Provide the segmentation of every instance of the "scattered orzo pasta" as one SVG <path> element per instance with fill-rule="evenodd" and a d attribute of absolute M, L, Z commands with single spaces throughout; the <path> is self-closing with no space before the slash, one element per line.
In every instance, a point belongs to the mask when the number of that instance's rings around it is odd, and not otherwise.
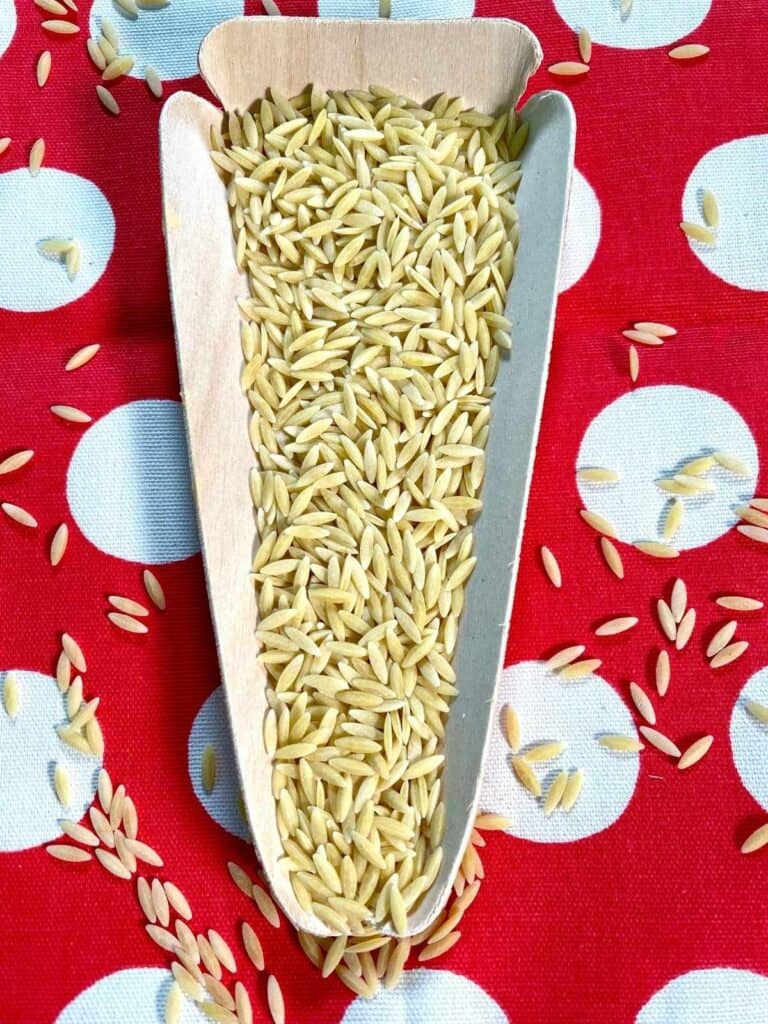
<path fill-rule="evenodd" d="M 747 854 L 755 852 L 768 844 L 768 823 L 754 830 L 744 842 L 741 848 L 742 853 Z"/>
<path fill-rule="evenodd" d="M 749 646 L 749 641 L 737 641 L 727 645 L 719 651 L 710 659 L 709 664 L 710 668 L 717 669 L 728 665 L 743 655 Z"/>
<path fill-rule="evenodd" d="M 708 227 L 717 228 L 719 225 L 719 208 L 714 194 L 709 190 L 704 190 L 702 201 L 702 210 L 705 221 Z"/>
<path fill-rule="evenodd" d="M 119 115 L 120 109 L 118 102 L 105 86 L 98 84 L 96 87 L 96 92 L 99 100 L 106 110 L 113 115 Z"/>
<path fill-rule="evenodd" d="M 637 382 L 639 375 L 640 367 L 638 350 L 634 344 L 629 346 L 628 357 L 628 363 L 630 379 L 633 383 Z"/>
<path fill-rule="evenodd" d="M 638 712 L 645 720 L 651 726 L 655 725 L 656 719 L 655 711 L 651 702 L 648 696 L 642 688 L 636 682 L 630 682 L 629 687 L 632 700 Z"/>
<path fill-rule="evenodd" d="M 616 547 L 608 537 L 602 536 L 600 540 L 601 551 L 606 564 L 616 577 L 620 579 L 624 579 L 624 569 L 622 560 Z"/>
<path fill-rule="evenodd" d="M 52 566 L 58 566 L 63 558 L 67 547 L 69 534 L 67 523 L 62 523 L 57 527 L 52 538 L 49 553 L 49 559 Z"/>
<path fill-rule="evenodd" d="M 638 730 L 644 738 L 654 747 L 664 753 L 676 758 L 680 757 L 681 753 L 676 744 L 665 735 L 656 729 L 649 726 L 641 725 Z"/>
<path fill-rule="evenodd" d="M 71 406 L 58 404 L 50 407 L 50 411 L 58 418 L 70 422 L 81 424 L 90 423 L 92 420 L 91 416 L 81 410 Z"/>
<path fill-rule="evenodd" d="M 269 975 L 267 983 L 267 991 L 268 1007 L 274 1024 L 285 1024 L 285 1008 L 283 994 L 279 983 L 273 975 Z"/>
<path fill-rule="evenodd" d="M 518 157 L 528 131 L 513 112 L 495 117 L 464 109 L 461 102 L 442 94 L 426 108 L 379 86 L 366 91 L 324 93 L 312 87 L 291 100 L 274 91 L 241 117 L 230 112 L 223 141 L 214 136 L 212 157 L 227 185 L 237 263 L 248 275 L 251 296 L 241 301 L 242 384 L 253 410 L 249 434 L 259 464 L 250 477 L 260 541 L 252 566 L 263 627 L 257 630 L 268 680 L 270 750 L 274 740 L 273 790 L 284 857 L 297 896 L 334 931 L 357 933 L 396 917 L 400 926 L 441 869 L 441 834 L 430 822 L 440 811 L 445 717 L 456 690 L 453 659 L 466 582 L 474 569 L 472 522 L 479 511 L 493 386 L 502 354 L 511 344 L 504 300 L 514 267 L 518 228 L 514 196 L 522 174 Z M 350 852 L 342 852 L 330 838 L 340 831 Z"/>
<path fill-rule="evenodd" d="M 657 656 L 655 671 L 655 680 L 657 692 L 660 696 L 664 696 L 668 689 L 671 676 L 671 672 L 669 655 L 666 650 L 660 650 Z"/>
<path fill-rule="evenodd" d="M 25 509 L 12 503 L 6 502 L 2 502 L 0 507 L 7 516 L 21 525 L 33 529 L 37 527 L 38 523 L 35 517 Z"/>
<path fill-rule="evenodd" d="M 152 93 L 157 98 L 161 98 L 163 94 L 163 84 L 156 70 L 148 64 L 145 70 L 145 78 L 148 87 Z"/>
<path fill-rule="evenodd" d="M 656 558 L 674 558 L 679 557 L 679 551 L 671 545 L 656 541 L 636 541 L 633 546 L 641 552 Z"/>
<path fill-rule="evenodd" d="M 610 750 L 616 752 L 636 753 L 644 749 L 643 744 L 635 738 L 621 735 L 606 734 L 599 737 L 599 744 Z"/>
<path fill-rule="evenodd" d="M 736 620 L 729 620 L 717 630 L 711 639 L 706 649 L 706 656 L 710 658 L 717 654 L 730 643 L 737 629 L 737 624 Z"/>
<path fill-rule="evenodd" d="M 558 675 L 560 679 L 571 681 L 582 679 L 594 673 L 601 666 L 601 659 L 591 658 L 572 662 L 559 670 Z"/>
<path fill-rule="evenodd" d="M 73 22 L 60 19 L 52 19 L 41 22 L 43 28 L 55 34 L 75 34 L 80 31 L 79 26 Z"/>
<path fill-rule="evenodd" d="M 94 343 L 82 347 L 75 352 L 70 358 L 65 365 L 65 371 L 70 372 L 80 368 L 93 359 L 101 348 L 100 344 Z"/>
<path fill-rule="evenodd" d="M 159 610 L 164 611 L 166 607 L 166 599 L 164 591 L 159 581 L 153 572 L 148 569 L 143 569 L 143 581 L 146 592 L 152 602 Z"/>
<path fill-rule="evenodd" d="M 542 562 L 545 572 L 551 583 L 557 588 L 562 587 L 562 577 L 560 568 L 556 558 L 552 552 L 547 546 L 543 545 L 540 550 Z"/>
<path fill-rule="evenodd" d="M 674 327 L 661 323 L 650 321 L 643 321 L 641 322 L 635 322 L 633 326 L 637 330 L 647 333 L 654 334 L 661 338 L 667 338 L 676 336 L 678 332 Z"/>
<path fill-rule="evenodd" d="M 515 710 L 508 704 L 503 710 L 504 733 L 508 743 L 513 753 L 517 753 L 520 747 L 521 739 L 521 730 L 519 718 Z"/>
<path fill-rule="evenodd" d="M 43 138 L 39 138 L 33 142 L 30 150 L 28 167 L 31 175 L 36 176 L 39 172 L 43 163 L 45 155 L 45 142 Z"/>
<path fill-rule="evenodd" d="M 640 620 L 634 616 L 619 616 L 605 621 L 595 628 L 595 632 L 596 636 L 604 637 L 617 635 L 628 631 L 636 626 Z"/>
<path fill-rule="evenodd" d="M 691 239 L 697 242 L 708 245 L 714 245 L 716 240 L 715 236 L 710 229 L 688 221 L 684 221 L 679 224 L 681 230 Z"/>
<path fill-rule="evenodd" d="M 580 770 L 576 770 L 570 773 L 560 803 L 560 809 L 565 812 L 570 811 L 577 801 L 583 787 L 584 779 L 584 773 Z"/>
<path fill-rule="evenodd" d="M 580 657 L 586 650 L 585 645 L 572 645 L 558 651 L 554 654 L 545 662 L 544 667 L 547 671 L 556 671 L 570 664 Z"/>
<path fill-rule="evenodd" d="M 569 61 L 562 61 L 549 66 L 548 69 L 551 74 L 564 77 L 576 77 L 586 74 L 590 69 L 589 65 L 583 62 Z"/>
<path fill-rule="evenodd" d="M 39 87 L 44 87 L 48 80 L 51 69 L 51 52 L 47 50 L 41 53 L 36 64 L 36 80 Z"/>
<path fill-rule="evenodd" d="M 681 770 L 687 769 L 695 764 L 703 758 L 711 747 L 713 740 L 713 736 L 709 735 L 702 737 L 691 744 L 683 753 L 678 761 L 678 768 Z"/>
<path fill-rule="evenodd" d="M 145 634 L 149 631 L 149 627 L 144 623 L 138 620 L 131 615 L 120 612 L 108 612 L 107 617 L 111 623 L 120 629 L 126 632 L 136 634 Z"/>
<path fill-rule="evenodd" d="M 685 613 L 676 629 L 675 646 L 678 651 L 683 650 L 690 639 L 695 625 L 696 617 L 695 609 L 689 608 Z"/>
<path fill-rule="evenodd" d="M 139 603 L 129 598 L 118 595 L 109 595 L 107 598 L 108 603 L 117 610 L 131 616 L 145 617 L 149 615 L 148 609 Z"/>
<path fill-rule="evenodd" d="M 28 463 L 34 457 L 34 451 L 29 448 L 24 450 L 20 450 L 0 461 L 0 475 L 11 473 L 19 469 Z"/>
<path fill-rule="evenodd" d="M 611 483 L 620 481 L 620 474 L 614 470 L 600 467 L 587 467 L 577 470 L 577 477 L 580 481 L 594 483 Z"/>
<path fill-rule="evenodd" d="M 592 52 L 592 41 L 590 33 L 586 27 L 582 27 L 579 31 L 578 36 L 578 47 L 581 58 L 584 63 L 589 64 Z"/>
<path fill-rule="evenodd" d="M 595 530 L 599 533 L 613 539 L 617 539 L 618 534 L 614 526 L 603 516 L 590 510 L 585 509 L 581 509 L 579 513 L 584 521 Z"/>
<path fill-rule="evenodd" d="M 9 718 L 14 719 L 17 717 L 20 709 L 20 688 L 16 674 L 9 670 L 5 675 L 3 683 L 3 703 L 5 711 Z"/>
<path fill-rule="evenodd" d="M 706 55 L 710 52 L 710 48 L 703 44 L 689 43 L 675 47 L 668 52 L 668 56 L 676 60 L 690 60 L 702 57 Z"/>
<path fill-rule="evenodd" d="M 215 748 L 209 744 L 204 747 L 201 758 L 201 780 L 203 788 L 209 795 L 215 787 L 217 776 L 217 760 Z"/>
<path fill-rule="evenodd" d="M 623 330 L 622 333 L 629 341 L 649 347 L 659 347 L 663 345 L 663 338 L 650 332 L 645 332 L 634 329 Z"/>
<path fill-rule="evenodd" d="M 747 700 L 744 705 L 748 713 L 755 719 L 763 724 L 768 724 L 768 706 L 753 700 Z"/>

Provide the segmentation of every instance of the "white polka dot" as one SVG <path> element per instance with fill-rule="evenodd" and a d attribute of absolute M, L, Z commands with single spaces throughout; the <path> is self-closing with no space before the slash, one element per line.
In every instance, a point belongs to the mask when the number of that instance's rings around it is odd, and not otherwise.
<path fill-rule="evenodd" d="M 561 293 L 572 287 L 587 271 L 595 255 L 599 243 L 601 230 L 601 209 L 596 195 L 587 179 L 575 168 L 573 174 L 558 286 L 558 291 Z"/>
<path fill-rule="evenodd" d="M 474 0 L 446 0 L 442 4 L 432 0 L 391 0 L 391 19 L 420 19 L 425 20 L 443 18 L 471 18 L 474 12 Z M 318 0 L 318 14 L 322 17 L 353 18 L 379 18 L 379 0 Z"/>
<path fill-rule="evenodd" d="M 598 738 L 605 732 L 637 737 L 631 714 L 617 692 L 601 677 L 593 675 L 583 680 L 565 682 L 545 670 L 542 662 L 524 661 L 505 669 L 501 677 L 497 707 L 492 726 L 491 742 L 481 795 L 481 810 L 504 815 L 512 821 L 509 834 L 536 842 L 568 842 L 584 838 L 606 829 L 622 815 L 633 794 L 638 776 L 639 760 L 637 755 L 611 752 L 599 744 Z M 571 812 L 556 812 L 546 819 L 540 803 L 517 782 L 511 770 L 511 752 L 501 729 L 502 709 L 509 703 L 521 719 L 522 749 L 547 740 L 561 740 L 567 747 L 558 758 L 533 766 L 545 793 L 559 771 L 581 769 L 586 777 L 582 793 Z"/>
<path fill-rule="evenodd" d="M 380 991 L 375 1000 L 355 999 L 347 1008 L 340 1024 L 422 1024 L 426 1021 L 433 1021 L 437 1024 L 509 1024 L 507 1016 L 498 1004 L 477 984 L 469 979 L 446 970 L 421 969 L 406 971 L 395 989 Z"/>
<path fill-rule="evenodd" d="M 762 134 L 733 140 L 716 147 L 704 155 L 694 168 L 687 182 L 683 198 L 683 219 L 704 225 L 702 210 L 702 194 L 705 189 L 712 191 L 716 198 L 720 213 L 719 227 L 715 229 L 716 244 L 712 246 L 690 241 L 691 250 L 712 273 L 731 285 L 751 291 L 768 291 L 768 205 L 765 201 L 765 183 L 768 178 L 768 135 Z"/>
<path fill-rule="evenodd" d="M 765 1024 L 768 1001 L 768 977 L 746 970 L 721 967 L 690 971 L 672 980 L 654 994 L 637 1015 L 636 1024 Z"/>
<path fill-rule="evenodd" d="M 102 276 L 112 253 L 115 233 L 115 221 L 109 202 L 94 183 L 71 173 L 45 167 L 33 178 L 25 168 L 0 174 L 0 238 L 4 239 L 0 252 L 0 307 L 21 312 L 46 311 L 66 305 L 87 293 Z M 50 237 L 73 238 L 80 243 L 82 255 L 81 267 L 74 280 L 70 280 L 62 261 L 44 257 L 38 247 L 40 242 Z"/>
<path fill-rule="evenodd" d="M 118 407 L 88 428 L 75 449 L 68 469 L 67 494 L 72 514 L 81 530 L 94 545 L 109 554 L 131 561 L 153 564 L 175 561 L 188 557 L 200 549 L 191 488 L 182 411 L 179 403 L 167 400 L 141 400 Z"/>
<path fill-rule="evenodd" d="M 15 5 L 14 0 L 0 0 L 0 57 L 9 46 L 15 32 L 17 21 Z"/>
<path fill-rule="evenodd" d="M 14 670 L 20 693 L 20 710 L 13 721 L 0 708 L 0 851 L 10 852 L 30 848 L 61 837 L 59 822 L 63 818 L 79 820 L 93 800 L 101 760 L 75 751 L 60 740 L 55 729 L 67 722 L 64 700 L 51 676 L 25 670 Z M 69 776 L 72 799 L 71 807 L 62 808 L 53 790 L 53 772 L 56 764 L 61 764 Z M 5 671 L 0 676 L 0 687 L 4 685 Z"/>
<path fill-rule="evenodd" d="M 53 1024 L 163 1024 L 165 1017 L 165 1006 L 173 979 L 171 972 L 160 968 L 143 967 L 119 970 L 100 979 L 83 991 L 64 1008 Z M 193 1003 L 183 997 L 180 1024 L 202 1024 L 209 1020 Z"/>
<path fill-rule="evenodd" d="M 163 79 L 169 80 L 190 77 L 198 74 L 198 50 L 205 35 L 220 22 L 244 14 L 244 0 L 184 0 L 180 3 L 175 2 L 164 8 L 150 11 L 143 11 L 136 20 L 123 14 L 111 0 L 94 0 L 90 15 L 90 31 L 93 36 L 98 36 L 102 17 L 107 17 L 115 23 L 120 35 L 121 52 L 130 54 L 136 58 L 130 76 L 143 79 L 147 65 L 151 65 Z"/>
<path fill-rule="evenodd" d="M 219 686 L 205 701 L 195 718 L 188 740 L 188 769 L 193 789 L 198 799 L 212 819 L 222 828 L 250 843 L 251 839 L 250 831 L 243 815 L 240 797 L 240 782 L 232 742 L 223 688 Z M 216 761 L 216 782 L 211 794 L 206 792 L 202 784 L 202 762 L 203 752 L 208 745 L 214 748 Z"/>
<path fill-rule="evenodd" d="M 699 26 L 709 12 L 712 0 L 687 0 L 675 3 L 651 2 L 635 2 L 629 16 L 622 18 L 619 0 L 553 0 L 559 14 L 574 31 L 587 26 L 594 42 L 607 46 L 631 49 L 643 49 L 667 45 L 690 33 Z"/>
<path fill-rule="evenodd" d="M 735 766 L 743 784 L 756 801 L 764 810 L 768 811 L 768 726 L 762 724 L 747 712 L 745 705 L 748 700 L 754 700 L 768 706 L 768 665 L 758 671 L 749 679 L 739 695 L 733 708 L 730 726 L 730 739 Z"/>
<path fill-rule="evenodd" d="M 748 480 L 720 469 L 711 470 L 705 476 L 714 483 L 714 492 L 683 498 L 684 508 L 682 523 L 672 542 L 680 550 L 705 545 L 725 533 L 737 521 L 733 508 L 752 499 L 759 461 L 756 446 L 747 424 L 729 403 L 708 391 L 668 385 L 635 389 L 606 406 L 588 426 L 579 451 L 576 468 L 603 467 L 618 471 L 622 480 L 613 485 L 577 483 L 584 506 L 608 518 L 624 542 L 661 539 L 664 520 L 672 495 L 656 487 L 655 480 L 675 474 L 688 460 L 718 450 L 737 456 L 749 467 L 752 475 Z"/>

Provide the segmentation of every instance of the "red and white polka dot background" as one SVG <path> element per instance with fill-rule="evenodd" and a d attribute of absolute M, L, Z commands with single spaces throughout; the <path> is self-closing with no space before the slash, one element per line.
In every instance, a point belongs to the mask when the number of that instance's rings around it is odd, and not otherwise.
<path fill-rule="evenodd" d="M 286 925 L 271 930 L 229 879 L 227 860 L 257 871 L 242 818 L 207 607 L 185 456 L 161 232 L 157 131 L 159 108 L 142 79 L 149 63 L 173 89 L 205 90 L 195 73 L 197 46 L 209 27 L 228 16 L 263 13 L 259 0 L 174 0 L 164 9 L 131 21 L 107 0 L 81 1 L 78 36 L 54 36 L 39 27 L 46 14 L 27 0 L 0 0 L 0 136 L 13 139 L 0 160 L 0 458 L 27 447 L 36 453 L 24 468 L 0 477 L 0 500 L 27 508 L 40 523 L 34 531 L 4 517 L 0 525 L 0 673 L 15 672 L 21 702 L 15 718 L 0 712 L 0 900 L 2 1019 L 9 1024 L 152 1024 L 163 1020 L 171 960 L 146 936 L 133 883 L 110 876 L 98 863 L 64 864 L 45 854 L 64 816 L 77 821 L 93 803 L 101 761 L 136 803 L 140 832 L 165 861 L 154 873 L 177 884 L 192 904 L 194 930 L 217 929 L 233 948 L 258 1021 L 267 1019 L 265 978 L 250 967 L 239 940 L 241 921 L 250 920 L 264 942 L 268 971 L 281 980 L 290 1024 L 464 1024 L 627 1024 L 764 1023 L 768 998 L 768 850 L 744 857 L 739 847 L 768 814 L 768 732 L 744 708 L 747 699 L 768 703 L 768 644 L 763 611 L 738 616 L 737 636 L 751 644 L 741 659 L 715 673 L 704 655 L 713 633 L 729 616 L 713 599 L 730 592 L 768 599 L 768 550 L 735 532 L 736 508 L 765 493 L 762 460 L 768 427 L 765 302 L 768 289 L 768 105 L 754 53 L 768 26 L 763 0 L 635 1 L 627 17 L 616 0 L 461 0 L 393 0 L 392 17 L 509 16 L 528 23 L 542 41 L 546 58 L 530 89 L 564 87 L 578 112 L 577 156 L 552 363 L 499 708 L 511 703 L 520 715 L 523 742 L 562 739 L 567 749 L 540 776 L 580 767 L 586 783 L 574 810 L 549 817 L 513 777 L 498 715 L 483 791 L 483 809 L 505 815 L 513 824 L 482 851 L 486 880 L 462 924 L 463 940 L 441 960 L 409 969 L 398 987 L 365 1004 L 332 979 L 321 983 Z M 713 474 L 714 492 L 685 500 L 676 561 L 651 560 L 630 545 L 661 537 L 666 496 L 653 483 L 687 460 L 718 449 L 739 457 L 751 475 Z M 56 733 L 67 712 L 53 676 L 63 631 L 74 634 L 87 654 L 84 695 L 99 698 L 104 758 L 89 757 L 63 745 Z M 629 680 L 651 693 L 660 729 L 682 748 L 704 733 L 715 737 L 710 753 L 688 772 L 650 747 L 638 756 L 612 753 L 595 742 L 602 733 L 638 734 Z M 123 112 L 113 119 L 98 104 L 84 40 L 104 15 L 115 21 L 136 66 L 113 90 Z M 654 608 L 679 574 L 698 617 L 691 643 L 677 653 L 659 630 Z M 641 349 L 638 383 L 629 381 L 624 330 L 640 319 L 673 323 L 679 333 L 662 347 Z M 602 663 L 596 674 L 570 684 L 545 671 L 541 662 L 559 648 L 580 642 Z M 377 0 L 282 0 L 283 13 L 375 17 Z M 144 635 L 120 633 L 106 618 L 108 594 L 124 594 L 151 607 Z M 598 536 L 578 517 L 584 507 L 614 523 L 626 578 L 612 576 L 600 555 Z M 716 195 L 721 217 L 713 248 L 685 239 L 679 221 L 700 222 L 702 190 Z M 75 281 L 36 247 L 49 237 L 78 237 L 84 258 Z M 589 74 L 556 82 L 545 66 L 578 57 L 575 33 L 586 25 L 594 44 Z M 665 697 L 657 697 L 652 678 L 657 651 L 671 647 L 672 682 Z M 597 622 L 624 614 L 640 617 L 636 629 L 615 638 L 594 637 Z M 676 64 L 666 53 L 678 41 L 705 42 L 712 50 L 704 60 Z M 159 576 L 168 600 L 164 613 L 148 603 L 141 583 L 147 565 Z M 550 546 L 562 568 L 563 588 L 553 589 L 540 568 L 540 545 Z M 576 469 L 608 465 L 621 479 L 607 486 L 576 481 Z M 61 564 L 52 568 L 47 554 L 54 529 L 68 523 L 70 543 Z M 51 783 L 54 763 L 64 763 L 72 787 L 65 816 Z M 201 784 L 201 759 L 208 744 L 217 750 L 217 782 L 210 794 Z M 97 341 L 99 354 L 76 373 L 63 370 L 73 351 Z M 39 136 L 46 138 L 45 166 L 35 178 L 26 169 L 30 145 Z M 52 50 L 52 75 L 42 90 L 34 82 L 34 64 L 44 48 Z M 89 424 L 65 423 L 50 413 L 57 402 L 87 411 Z M 183 1024 L 207 1019 L 185 1000 Z"/>

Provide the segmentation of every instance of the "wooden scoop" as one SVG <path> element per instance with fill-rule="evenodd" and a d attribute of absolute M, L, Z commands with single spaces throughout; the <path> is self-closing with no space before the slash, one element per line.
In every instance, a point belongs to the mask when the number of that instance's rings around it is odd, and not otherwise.
<path fill-rule="evenodd" d="M 271 790 L 271 763 L 262 743 L 262 725 L 266 709 L 265 674 L 258 664 L 257 605 L 249 570 L 256 536 L 248 479 L 254 460 L 248 433 L 249 407 L 241 391 L 238 298 L 248 295 L 245 278 L 237 271 L 225 192 L 209 156 L 209 127 L 221 124 L 222 109 L 183 91 L 169 98 L 161 117 L 161 152 L 165 230 L 181 384 L 211 609 L 245 804 L 255 847 L 279 904 L 296 927 L 318 935 L 330 935 L 328 927 L 298 905 L 288 877 L 277 863 L 282 854 Z M 492 407 L 483 512 L 475 524 L 477 566 L 468 586 L 455 659 L 458 688 L 447 725 L 443 787 L 447 816 L 442 867 L 434 885 L 408 918 L 409 933 L 427 928 L 445 904 L 473 824 L 498 679 L 503 664 L 514 583 L 550 349 L 558 273 L 574 147 L 574 119 L 571 105 L 561 93 L 548 92 L 532 97 L 521 114 L 531 124 L 518 200 L 522 236 L 507 308 L 513 324 L 514 349 L 499 371 Z M 236 19 L 217 26 L 204 40 L 200 53 L 201 73 L 225 109 L 245 109 L 272 85 L 291 96 L 312 81 L 326 88 L 363 88 L 378 82 L 422 101 L 444 90 L 464 97 L 468 104 L 490 113 L 515 105 L 542 56 L 537 41 L 527 28 L 506 20 L 434 21 L 353 21 L 257 17 Z"/>

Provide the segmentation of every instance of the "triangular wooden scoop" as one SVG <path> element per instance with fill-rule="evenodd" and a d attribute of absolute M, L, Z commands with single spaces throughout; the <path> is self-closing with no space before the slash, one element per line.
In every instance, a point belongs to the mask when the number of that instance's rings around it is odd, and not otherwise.
<path fill-rule="evenodd" d="M 271 765 L 261 738 L 266 707 L 264 673 L 257 663 L 257 604 L 249 572 L 256 532 L 247 476 L 255 461 L 248 437 L 249 408 L 238 383 L 241 369 L 237 299 L 247 295 L 246 281 L 237 271 L 225 192 L 208 154 L 209 127 L 221 124 L 222 110 L 192 94 L 178 92 L 166 103 L 160 124 L 165 229 L 181 382 L 211 608 L 243 792 L 254 843 L 277 900 L 296 927 L 322 936 L 330 932 L 322 922 L 299 907 L 286 874 L 276 863 L 282 854 L 271 790 Z M 493 403 L 483 510 L 475 526 L 477 566 L 468 587 L 455 660 L 459 690 L 448 719 L 443 787 L 447 816 L 442 867 L 435 884 L 408 918 L 409 931 L 416 934 L 433 921 L 445 903 L 473 823 L 498 678 L 504 658 L 512 594 L 550 349 L 560 256 L 574 148 L 574 119 L 569 100 L 555 91 L 531 98 L 521 115 L 531 124 L 518 200 L 522 236 L 507 308 L 513 323 L 514 349 L 499 371 Z M 538 42 L 524 26 L 504 20 L 438 21 L 327 21 L 311 19 L 240 18 L 220 24 L 204 40 L 199 57 L 202 74 L 225 108 L 244 109 L 273 85 L 289 96 L 313 81 L 326 88 L 351 89 L 379 83 L 421 100 L 446 90 L 488 113 L 515 105 L 541 58 Z"/>

